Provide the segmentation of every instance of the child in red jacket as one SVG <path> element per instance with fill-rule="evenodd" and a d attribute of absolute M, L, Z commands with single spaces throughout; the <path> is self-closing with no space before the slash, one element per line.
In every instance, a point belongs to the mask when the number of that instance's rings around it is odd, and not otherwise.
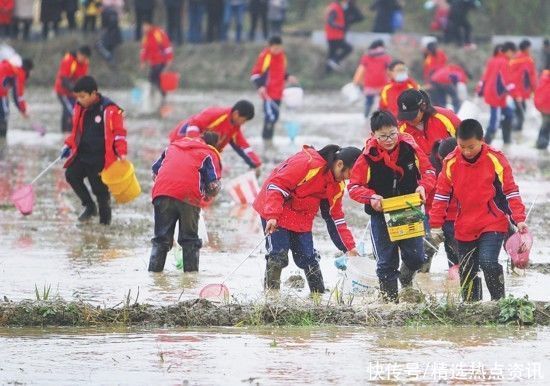
<path fill-rule="evenodd" d="M 388 68 L 392 60 L 390 56 L 386 52 L 383 40 L 375 40 L 369 47 L 367 53 L 363 55 L 357 68 L 354 76 L 353 81 L 357 86 L 363 87 L 363 92 L 366 96 L 365 107 L 365 117 L 368 118 L 373 105 L 375 97 L 380 94 L 383 87 L 389 82 L 388 73 Z"/>
<path fill-rule="evenodd" d="M 24 97 L 25 85 L 30 75 L 34 62 L 30 59 L 23 59 L 21 67 L 14 65 L 6 60 L 0 61 L 0 138 L 5 138 L 7 134 L 9 110 L 9 95 L 11 92 L 16 107 L 24 118 L 28 118 L 27 105 Z"/>
<path fill-rule="evenodd" d="M 526 100 L 530 99 L 537 85 L 537 78 L 535 62 L 530 53 L 531 42 L 527 39 L 520 41 L 519 48 L 519 52 L 510 61 L 510 71 L 515 87 L 511 92 L 511 96 L 514 98 L 516 121 L 516 125 L 513 126 L 514 131 L 522 131 L 526 106 Z"/>
<path fill-rule="evenodd" d="M 385 300 L 397 301 L 399 277 L 402 287 L 411 286 L 414 274 L 425 261 L 423 238 L 417 237 L 394 242 L 390 240 L 382 206 L 382 199 L 415 193 L 419 194 L 424 202 L 433 188 L 435 181 L 435 172 L 427 157 L 418 147 L 410 135 L 399 133 L 395 117 L 386 111 L 377 111 L 371 115 L 372 136 L 367 139 L 363 153 L 356 162 L 352 170 L 348 191 L 352 199 L 365 205 L 365 212 L 371 216 L 371 236 L 377 263 L 377 275 L 379 279 L 381 294 Z M 400 255 L 407 268 L 407 275 L 400 275 L 399 266 Z"/>
<path fill-rule="evenodd" d="M 73 114 L 73 125 L 71 134 L 66 138 L 61 154 L 61 158 L 68 158 L 64 165 L 66 180 L 71 186 L 85 208 L 78 218 L 79 221 L 87 221 L 99 213 L 99 223 L 105 225 L 110 225 L 111 219 L 110 194 L 108 188 L 101 180 L 100 172 L 108 167 L 118 159 L 125 160 L 127 153 L 126 130 L 124 126 L 122 109 L 109 99 L 99 93 L 95 79 L 89 76 L 84 76 L 77 81 L 73 89 L 77 101 Z M 83 181 L 86 177 L 98 202 L 97 207 Z"/>
<path fill-rule="evenodd" d="M 483 271 L 486 283 L 493 301 L 505 297 L 505 292 L 503 268 L 498 261 L 498 256 L 509 227 L 509 218 L 516 225 L 520 233 L 527 232 L 525 209 L 513 177 L 511 168 L 504 154 L 483 142 L 483 130 L 480 123 L 473 119 L 466 119 L 459 125 L 457 136 L 458 147 L 445 159 L 437 182 L 436 193 L 430 215 L 431 234 L 434 239 L 441 239 L 443 234 L 442 227 L 445 221 L 446 213 L 451 196 L 457 200 L 459 210 L 455 223 L 455 237 L 457 241 L 460 265 L 460 279 L 463 299 L 467 301 L 477 301 L 482 299 L 482 285 L 478 273 L 480 267 Z"/>
<path fill-rule="evenodd" d="M 159 27 L 152 24 L 150 20 L 148 20 L 143 22 L 143 37 L 140 55 L 141 67 L 144 68 L 146 63 L 149 64 L 150 68 L 148 77 L 151 84 L 159 90 L 163 98 L 165 97 L 166 93 L 162 90 L 160 82 L 160 76 L 163 70 L 172 62 L 174 55 L 171 41 L 165 31 Z"/>
<path fill-rule="evenodd" d="M 380 94 L 379 109 L 388 111 L 395 117 L 398 112 L 397 99 L 402 92 L 408 89 L 419 89 L 419 87 L 415 80 L 409 76 L 408 70 L 404 62 L 400 60 L 395 60 L 388 66 L 388 74 L 390 78 L 390 82 L 384 86 Z"/>
<path fill-rule="evenodd" d="M 543 121 L 537 140 L 536 145 L 537 149 L 543 150 L 547 148 L 550 140 L 550 62 L 546 62 L 546 69 L 541 73 L 540 82 L 534 93 L 534 99 L 535 107 L 541 112 Z"/>
<path fill-rule="evenodd" d="M 311 292 L 323 293 L 325 288 L 319 264 L 320 256 L 314 248 L 312 233 L 313 221 L 320 209 L 331 239 L 337 248 L 352 256 L 357 256 L 354 239 L 346 224 L 342 204 L 345 186 L 345 180 L 349 178 L 351 168 L 362 151 L 354 147 L 341 148 L 336 145 L 328 145 L 319 150 L 306 146 L 299 152 L 277 166 L 264 183 L 254 203 L 254 208 L 259 214 L 267 235 L 266 248 L 268 252 L 266 256 L 265 288 L 279 290 L 281 270 L 288 265 L 288 250 L 292 251 L 294 260 L 297 266 L 305 271 L 307 281 Z"/>
<path fill-rule="evenodd" d="M 182 248 L 184 272 L 196 272 L 199 268 L 199 255 L 202 241 L 198 236 L 198 224 L 201 206 L 206 201 L 210 200 L 217 195 L 221 187 L 221 158 L 215 147 L 219 136 L 213 132 L 205 132 L 199 137 L 194 138 L 184 137 L 171 143 L 152 167 L 154 179 L 152 191 L 152 199 L 155 215 L 154 237 L 151 241 L 153 245 L 148 270 L 154 272 L 161 272 L 164 268 L 167 253 L 172 248 L 175 225 L 179 223 L 178 243 Z"/>

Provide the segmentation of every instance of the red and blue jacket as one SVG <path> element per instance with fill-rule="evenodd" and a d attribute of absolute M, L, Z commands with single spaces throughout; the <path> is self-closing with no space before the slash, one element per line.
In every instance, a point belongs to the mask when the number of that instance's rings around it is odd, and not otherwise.
<path fill-rule="evenodd" d="M 337 182 L 334 178 L 332 171 L 326 170 L 327 162 L 313 147 L 304 146 L 303 150 L 289 158 L 276 167 L 264 183 L 253 205 L 255 209 L 264 220 L 276 219 L 280 227 L 295 232 L 311 232 L 314 218 L 320 210 L 332 240 L 338 249 L 345 252 L 355 248 L 355 243 L 352 235 L 346 224 L 342 204 L 345 187 L 345 182 Z"/>
<path fill-rule="evenodd" d="M 380 93 L 379 109 L 389 111 L 396 117 L 398 112 L 397 100 L 400 94 L 404 91 L 408 89 L 419 89 L 419 87 L 415 80 L 410 78 L 403 82 L 397 82 L 392 80 L 387 84 L 385 85 Z"/>
<path fill-rule="evenodd" d="M 442 170 L 438 177 L 434 200 L 430 213 L 430 226 L 434 228 L 441 228 L 446 218 L 446 212 L 451 196 L 457 200 L 458 206 L 458 212 L 455 223 L 455 236 L 457 240 L 465 242 L 477 240 L 484 232 L 508 232 L 509 218 L 515 223 L 523 222 L 526 218 L 524 205 L 521 199 L 518 187 L 514 180 L 511 167 L 503 153 L 483 143 L 480 153 L 475 161 L 470 162 L 463 157 L 458 147 L 444 159 Z"/>
<path fill-rule="evenodd" d="M 350 197 L 357 202 L 365 204 L 365 211 L 369 214 L 375 213 L 370 204 L 371 197 L 375 194 L 388 198 L 414 193 L 418 186 L 423 186 L 428 196 L 435 186 L 435 171 L 428 158 L 418 146 L 410 135 L 399 133 L 398 142 L 395 148 L 389 152 L 380 146 L 376 138 L 371 137 L 367 140 L 362 154 L 357 160 L 352 169 L 348 189 Z"/>
<path fill-rule="evenodd" d="M 383 47 L 378 47 L 374 49 L 369 49 L 365 55 L 363 55 L 360 61 L 360 65 L 364 67 L 364 75 L 363 86 L 365 91 L 376 90 L 379 92 L 389 81 L 387 73 L 388 67 L 392 60 L 390 55 L 388 55 Z"/>
<path fill-rule="evenodd" d="M 430 53 L 427 54 L 424 60 L 423 74 L 424 80 L 427 84 L 430 80 L 430 78 L 434 72 L 444 67 L 447 63 L 447 56 L 443 50 L 437 48 L 435 55 L 433 55 Z"/>
<path fill-rule="evenodd" d="M 287 67 L 287 59 L 284 51 L 277 54 L 272 53 L 269 48 L 265 48 L 260 54 L 252 70 L 251 80 L 257 88 L 264 86 L 266 87 L 267 96 L 271 99 L 279 102 L 282 98 L 286 80 L 288 78 Z"/>
<path fill-rule="evenodd" d="M 345 11 L 339 1 L 332 1 L 328 6 L 326 10 L 325 23 L 325 34 L 328 41 L 342 40 L 345 39 L 346 32 L 347 28 L 345 15 Z"/>
<path fill-rule="evenodd" d="M 479 92 L 483 94 L 484 99 L 487 104 L 492 107 L 506 107 L 506 96 L 515 86 L 512 80 L 509 64 L 509 60 L 505 54 L 500 53 L 490 58 L 488 62 L 487 61 L 486 67 L 478 86 Z"/>
<path fill-rule="evenodd" d="M 208 145 L 200 138 L 194 138 L 184 137 L 173 142 L 169 145 L 152 167 L 153 172 L 156 176 L 152 191 L 152 199 L 163 196 L 170 197 L 197 207 L 205 206 L 209 199 L 206 194 L 207 187 L 210 183 L 221 179 L 222 168 L 220 155 L 216 148 Z"/>
<path fill-rule="evenodd" d="M 82 63 L 78 61 L 75 53 L 67 53 L 62 59 L 60 63 L 55 82 L 54 89 L 58 95 L 68 96 L 73 95 L 73 88 L 74 84 L 79 78 L 88 74 L 89 63 L 87 59 Z"/>
<path fill-rule="evenodd" d="M 148 62 L 151 66 L 161 64 L 166 64 L 174 59 L 173 50 L 171 42 L 167 34 L 160 28 L 156 26 L 152 26 L 148 33 L 143 36 L 140 57 L 141 62 Z"/>
<path fill-rule="evenodd" d="M 234 125 L 231 120 L 232 107 L 209 107 L 186 120 L 182 121 L 170 132 L 169 137 L 170 143 L 182 137 L 200 137 L 201 133 L 208 131 L 212 131 L 218 134 L 219 138 L 216 148 L 220 153 L 229 143 L 237 153 L 250 167 L 255 168 L 261 165 L 261 161 L 257 154 L 253 151 L 243 134 L 240 126 Z"/>
<path fill-rule="evenodd" d="M 123 110 L 109 99 L 100 95 L 101 108 L 103 112 L 104 140 L 105 138 L 105 156 L 104 169 L 107 169 L 119 157 L 127 154 L 127 143 L 126 138 L 127 132 L 124 126 L 123 115 Z M 73 125 L 71 133 L 65 140 L 65 144 L 70 148 L 70 155 L 63 166 L 66 168 L 73 162 L 77 155 L 80 142 L 84 129 L 83 124 L 86 111 L 79 103 L 76 103 L 73 112 Z"/>
<path fill-rule="evenodd" d="M 519 52 L 515 57 L 511 59 L 509 63 L 511 76 L 512 80 L 516 87 L 511 92 L 512 97 L 516 99 L 529 99 L 536 88 L 537 82 L 536 66 L 532 57 L 526 52 Z"/>
<path fill-rule="evenodd" d="M 438 69 L 431 74 L 430 80 L 432 83 L 436 83 L 440 84 L 447 85 L 455 84 L 459 82 L 465 83 L 468 81 L 468 77 L 466 73 L 462 67 L 458 65 L 454 64 L 448 64 Z"/>
<path fill-rule="evenodd" d="M 26 73 L 21 67 L 15 66 L 6 60 L 0 61 L 0 99 L 6 99 L 11 88 L 12 92 L 12 96 L 18 110 L 22 113 L 26 113 L 27 105 L 24 96 L 24 92 L 26 80 Z M 7 104 L 7 101 L 3 102 Z"/>
<path fill-rule="evenodd" d="M 544 70 L 540 77 L 540 81 L 535 91 L 534 98 L 535 107 L 542 113 L 545 114 L 550 115 L 550 70 Z"/>

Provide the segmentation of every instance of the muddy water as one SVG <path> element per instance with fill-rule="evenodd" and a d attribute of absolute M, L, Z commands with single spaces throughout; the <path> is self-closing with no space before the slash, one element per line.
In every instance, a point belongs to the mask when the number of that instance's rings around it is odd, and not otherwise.
<path fill-rule="evenodd" d="M 50 384 L 131 384 L 135 385 L 166 384 L 200 385 L 223 384 L 229 385 L 248 384 L 260 385 L 401 383 L 428 384 L 443 383 L 466 384 L 548 384 L 550 357 L 550 329 L 480 328 L 411 328 L 392 329 L 314 328 L 240 329 L 214 329 L 126 331 L 95 331 L 63 329 L 35 330 L 0 330 L 0 383 L 12 382 Z"/>

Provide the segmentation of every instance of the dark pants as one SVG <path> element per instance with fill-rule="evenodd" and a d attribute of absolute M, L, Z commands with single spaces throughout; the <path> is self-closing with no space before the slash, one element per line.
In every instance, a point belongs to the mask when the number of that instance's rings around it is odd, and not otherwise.
<path fill-rule="evenodd" d="M 93 193 L 96 196 L 98 203 L 107 202 L 110 200 L 110 194 L 106 185 L 102 181 L 99 174 L 103 170 L 103 165 L 95 164 L 90 164 L 82 162 L 78 157 L 68 166 L 65 172 L 65 178 L 81 201 L 83 206 L 94 206 L 94 202 L 90 194 L 88 189 L 84 183 L 84 179 L 87 178 Z"/>
<path fill-rule="evenodd" d="M 501 108 L 499 107 L 494 107 L 490 106 L 490 118 L 485 137 L 485 142 L 490 144 L 496 133 L 499 124 L 502 128 L 503 138 L 504 143 L 507 144 L 511 143 L 511 128 L 513 116 L 512 110 L 508 107 Z M 500 118 L 502 113 L 502 119 Z"/>
<path fill-rule="evenodd" d="M 76 28 L 76 20 L 75 16 L 76 10 L 72 11 L 66 11 L 66 17 L 68 25 L 68 29 L 71 30 L 77 29 Z"/>
<path fill-rule="evenodd" d="M 174 239 L 175 225 L 179 222 L 178 244 L 183 248 L 197 249 L 202 247 L 202 241 L 198 236 L 198 225 L 200 212 L 200 208 L 175 199 L 170 197 L 161 196 L 153 199 L 154 213 L 154 236 L 152 239 L 152 244 L 167 250 L 171 249 Z"/>
<path fill-rule="evenodd" d="M 94 32 L 96 31 L 97 17 L 95 16 L 86 15 L 83 22 L 82 29 L 85 33 L 89 31 Z"/>
<path fill-rule="evenodd" d="M 250 19 L 251 25 L 249 35 L 249 40 L 254 42 L 256 35 L 256 31 L 259 21 L 262 25 L 262 34 L 264 40 L 267 40 L 268 36 L 267 12 L 268 10 L 267 1 L 257 0 L 252 0 L 250 6 Z"/>
<path fill-rule="evenodd" d="M 470 242 L 465 242 L 457 241 L 460 264 L 461 288 L 465 289 L 469 288 L 471 283 L 477 275 L 480 268 L 483 270 L 486 283 L 491 295 L 492 300 L 497 300 L 504 295 L 504 282 L 502 265 L 498 261 L 499 255 L 506 233 L 494 232 L 487 232 L 482 234 L 478 239 Z"/>
<path fill-rule="evenodd" d="M 370 113 L 374 104 L 375 99 L 375 95 L 366 95 L 365 100 L 365 116 L 367 119 L 370 115 Z"/>
<path fill-rule="evenodd" d="M 279 118 L 280 107 L 281 101 L 270 100 L 266 100 L 263 102 L 264 114 L 264 124 L 262 134 L 262 139 L 272 139 L 274 135 L 274 131 L 275 125 Z"/>
<path fill-rule="evenodd" d="M 33 20 L 31 19 L 23 19 L 19 18 L 14 20 L 13 29 L 13 33 L 15 38 L 17 39 L 19 35 L 20 27 L 21 24 L 22 26 L 22 36 L 25 41 L 29 40 L 30 36 L 30 32 Z"/>
<path fill-rule="evenodd" d="M 7 126 L 9 115 L 9 103 L 8 96 L 4 96 L 6 97 L 0 97 L 0 138 L 5 138 L 7 134 Z"/>
<path fill-rule="evenodd" d="M 445 240 L 444 241 L 444 246 L 448 262 L 448 266 L 450 267 L 459 263 L 458 247 L 457 242 L 454 236 L 454 221 L 446 221 L 442 228 Z"/>
<path fill-rule="evenodd" d="M 190 43 L 198 43 L 202 42 L 202 22 L 205 8 L 203 2 L 191 1 L 189 3 L 188 17 L 189 19 L 189 26 L 188 39 Z"/>
<path fill-rule="evenodd" d="M 50 28 L 50 23 L 53 30 L 55 35 L 57 36 L 59 31 L 59 22 L 57 21 L 44 21 L 42 24 L 42 35 L 43 39 L 47 39 L 48 37 L 49 32 Z"/>
<path fill-rule="evenodd" d="M 223 1 L 218 1 L 210 0 L 207 4 L 207 41 L 209 42 L 218 41 L 222 39 L 223 35 L 223 22 L 224 10 Z"/>
<path fill-rule="evenodd" d="M 448 24 L 445 36 L 447 42 L 456 42 L 458 45 L 469 44 L 471 43 L 471 35 L 472 27 L 469 21 L 465 15 L 460 14 L 456 14 L 449 18 Z"/>
<path fill-rule="evenodd" d="M 61 132 L 71 132 L 72 128 L 73 111 L 76 100 L 73 96 L 59 95 L 58 93 L 58 98 L 62 106 L 61 123 Z"/>
<path fill-rule="evenodd" d="M 353 48 L 347 41 L 343 40 L 328 40 L 328 59 L 333 61 L 339 64 L 340 62 L 352 52 Z"/>
<path fill-rule="evenodd" d="M 178 5 L 174 6 L 166 6 L 167 24 L 167 32 L 172 42 L 178 45 L 182 45 L 184 38 L 183 39 L 182 20 L 182 8 L 183 2 Z"/>
<path fill-rule="evenodd" d="M 282 264 L 282 267 L 288 265 L 288 251 L 291 250 L 295 264 L 302 269 L 306 269 L 308 266 L 317 265 L 321 257 L 314 248 L 313 241 L 312 232 L 294 232 L 278 226 L 277 230 L 266 238 L 266 252 L 267 250 L 266 261 L 272 258 L 284 260 L 286 255 L 286 263 Z M 262 218 L 262 225 L 265 229 L 266 221 Z"/>
<path fill-rule="evenodd" d="M 373 249 L 377 262 L 377 268 L 376 272 L 380 281 L 385 282 L 397 280 L 399 276 L 399 261 L 400 253 L 403 263 L 412 271 L 417 271 L 425 261 L 423 241 L 423 237 L 418 237 L 392 242 L 390 240 L 384 215 L 381 213 L 371 215 L 371 232 Z"/>
<path fill-rule="evenodd" d="M 229 1 L 225 4 L 224 19 L 224 32 L 223 34 L 224 40 L 228 40 L 228 35 L 232 20 L 234 20 L 235 24 L 235 42 L 240 42 L 241 41 L 243 21 L 246 8 L 246 5 L 242 4 L 236 5 L 231 5 Z"/>
<path fill-rule="evenodd" d="M 460 105 L 460 100 L 459 100 L 456 88 L 453 84 L 448 84 L 432 83 L 432 89 L 430 93 L 431 100 L 433 105 L 442 107 L 446 108 L 447 100 L 447 96 L 451 97 L 451 102 L 455 113 L 459 111 Z"/>
<path fill-rule="evenodd" d="M 166 93 L 162 90 L 160 82 L 160 76 L 162 72 L 166 65 L 167 64 L 159 64 L 151 66 L 148 77 L 149 81 L 153 86 L 157 87 L 164 97 Z"/>
<path fill-rule="evenodd" d="M 543 114 L 543 120 L 542 125 L 540 129 L 536 144 L 537 149 L 539 149 L 543 150 L 547 148 L 549 144 L 550 140 L 550 115 L 548 114 Z"/>
<path fill-rule="evenodd" d="M 526 104 L 525 100 L 514 100 L 515 110 L 515 114 L 516 120 L 515 124 L 513 128 L 514 131 L 522 131 L 525 118 Z"/>
<path fill-rule="evenodd" d="M 135 40 L 137 41 L 141 40 L 142 36 L 142 25 L 145 20 L 149 20 L 151 23 L 153 20 L 154 8 L 150 9 L 137 9 L 136 7 L 135 12 Z"/>

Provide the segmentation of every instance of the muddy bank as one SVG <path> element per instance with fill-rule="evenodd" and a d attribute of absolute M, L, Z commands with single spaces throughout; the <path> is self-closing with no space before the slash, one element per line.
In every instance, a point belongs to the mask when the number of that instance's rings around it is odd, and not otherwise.
<path fill-rule="evenodd" d="M 474 325 L 519 324 L 550 325 L 550 302 L 531 302 L 524 299 L 508 298 L 500 302 L 485 302 L 470 304 L 461 303 L 433 302 L 417 304 L 376 304 L 360 307 L 337 305 L 323 305 L 316 302 L 274 301 L 242 304 L 234 303 L 219 304 L 205 300 L 189 300 L 166 306 L 153 306 L 149 304 L 128 303 L 112 307 L 94 306 L 84 302 L 67 302 L 62 300 L 48 301 L 31 301 L 13 302 L 4 300 L 0 305 L 0 327 L 39 326 L 110 326 L 117 325 L 147 327 L 169 326 L 174 327 L 203 326 L 303 326 L 326 325 L 383 327 L 415 325 Z"/>

